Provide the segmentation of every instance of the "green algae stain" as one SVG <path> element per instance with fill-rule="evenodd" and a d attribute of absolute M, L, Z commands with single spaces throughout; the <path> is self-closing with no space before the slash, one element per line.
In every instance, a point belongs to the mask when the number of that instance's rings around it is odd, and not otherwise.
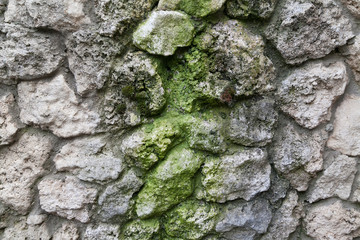
<path fill-rule="evenodd" d="M 153 240 L 158 239 L 156 236 L 160 229 L 160 223 L 158 219 L 147 219 L 145 220 L 135 220 L 128 223 L 124 226 L 122 233 L 120 237 L 120 240 Z"/>

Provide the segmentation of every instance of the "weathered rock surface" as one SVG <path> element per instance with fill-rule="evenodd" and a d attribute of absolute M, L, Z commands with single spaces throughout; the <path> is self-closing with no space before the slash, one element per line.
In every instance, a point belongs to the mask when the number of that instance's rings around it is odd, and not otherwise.
<path fill-rule="evenodd" d="M 102 219 L 106 221 L 116 216 L 126 216 L 126 215 L 134 204 L 134 200 L 132 198 L 134 193 L 138 191 L 143 184 L 143 181 L 138 177 L 136 175 L 134 171 L 131 170 L 123 176 L 122 179 L 112 184 L 108 185 L 99 197 L 98 201 L 99 207 L 98 214 Z"/>
<path fill-rule="evenodd" d="M 140 25 L 133 35 L 134 44 L 141 49 L 153 54 L 168 56 L 173 54 L 178 47 L 190 46 L 194 33 L 194 27 L 189 16 L 183 13 L 175 11 L 156 11 L 151 13 L 149 17 Z"/>
<path fill-rule="evenodd" d="M 148 219 L 144 220 L 135 220 L 127 224 L 124 228 L 120 239 L 123 240 L 150 240 L 155 239 L 155 235 L 160 229 L 160 222 L 156 219 Z"/>
<path fill-rule="evenodd" d="M 46 173 L 43 165 L 48 159 L 54 143 L 54 139 L 51 135 L 36 131 L 30 130 L 23 134 L 17 142 L 7 148 L 0 149 L 0 200 L 9 205 L 17 211 L 21 213 L 26 213 L 31 205 L 32 204 L 33 196 L 32 186 L 39 177 Z"/>
<path fill-rule="evenodd" d="M 352 14 L 353 14 L 358 18 L 360 18 L 360 2 L 356 0 L 343 0 L 341 1 L 345 4 Z"/>
<path fill-rule="evenodd" d="M 256 17 L 265 19 L 266 18 L 270 17 L 273 11 L 277 2 L 277 0 L 229 0 L 226 4 L 226 13 L 230 16 L 236 18 L 241 18 Z"/>
<path fill-rule="evenodd" d="M 184 200 L 191 195 L 194 189 L 193 176 L 200 167 L 203 161 L 203 156 L 194 152 L 193 150 L 186 148 L 186 145 L 179 145 L 170 152 L 167 156 L 147 178 L 147 181 L 139 193 L 136 203 L 136 212 L 139 217 L 143 218 L 166 211 L 166 210 Z"/>
<path fill-rule="evenodd" d="M 6 93 L 5 95 L 1 96 L 0 97 L 0 146 L 12 143 L 16 134 L 23 126 L 23 125 L 19 120 L 19 112 L 18 108 L 16 104 L 14 95 L 10 93 Z"/>
<path fill-rule="evenodd" d="M 277 171 L 290 181 L 291 185 L 298 191 L 306 191 L 308 187 L 309 182 L 316 172 L 322 170 L 323 160 L 322 154 L 327 136 L 324 130 L 319 130 L 311 132 L 301 131 L 288 122 L 285 126 L 280 126 L 275 139 L 275 143 L 272 149 L 273 153 L 273 159 L 275 168 Z"/>
<path fill-rule="evenodd" d="M 6 81 L 10 78 L 27 80 L 46 76 L 57 70 L 62 63 L 64 57 L 62 44 L 59 41 L 59 36 L 55 34 L 50 35 L 45 33 L 38 32 L 15 25 L 7 24 L 0 24 L 0 40 L 1 44 L 0 53 L 0 81 Z"/>
<path fill-rule="evenodd" d="M 83 134 L 93 134 L 100 121 L 98 113 L 92 109 L 93 105 L 90 101 L 86 101 L 80 102 L 73 91 L 69 87 L 63 74 L 59 74 L 52 79 L 28 82 L 22 82 L 18 85 L 19 105 L 21 111 L 20 114 L 20 118 L 25 124 L 39 126 L 42 128 L 51 130 L 56 135 L 60 137 L 71 137 Z"/>
<path fill-rule="evenodd" d="M 68 222 L 64 222 L 61 226 L 61 227 L 57 229 L 54 233 L 52 237 L 53 240 L 76 240 L 80 239 L 79 231 L 78 230 L 75 224 Z"/>
<path fill-rule="evenodd" d="M 360 83 L 360 35 L 358 35 L 346 45 L 340 48 L 341 53 L 346 57 L 346 61 L 350 66 L 353 71 L 355 76 L 355 80 L 359 83 Z"/>
<path fill-rule="evenodd" d="M 250 202 L 240 201 L 229 204 L 220 220 L 216 226 L 216 232 L 228 234 L 225 236 L 230 239 L 237 239 L 231 232 L 235 233 L 246 238 L 242 238 L 252 240 L 258 234 L 262 234 L 266 232 L 272 218 L 272 214 L 271 212 L 270 205 L 267 200 L 263 199 L 251 201 Z"/>
<path fill-rule="evenodd" d="M 319 124 L 330 120 L 332 106 L 336 99 L 343 94 L 349 80 L 346 71 L 346 65 L 341 61 L 337 61 L 337 62 L 326 64 L 322 62 L 318 63 L 309 64 L 302 68 L 298 68 L 288 77 L 282 82 L 277 94 L 280 99 L 281 109 L 295 119 L 297 123 L 306 128 L 312 129 L 318 126 Z"/>
<path fill-rule="evenodd" d="M 190 15 L 198 17 L 204 17 L 219 10 L 222 7 L 226 0 L 160 0 L 158 5 L 158 9 L 163 10 L 181 10 L 185 12 Z"/>
<path fill-rule="evenodd" d="M 63 146 L 58 154 L 54 158 L 55 166 L 58 171 L 68 171 L 76 175 L 80 179 L 86 181 L 106 182 L 117 179 L 124 168 L 122 159 L 114 157 L 113 153 L 107 148 L 105 137 L 87 137 L 85 138 L 74 140 Z"/>
<path fill-rule="evenodd" d="M 308 235 L 312 237 L 316 240 L 335 239 L 347 240 L 351 240 L 356 237 L 360 236 L 360 211 L 356 209 L 352 208 L 345 207 L 341 201 L 337 201 L 327 205 L 315 205 L 310 208 L 304 221 L 305 223 L 305 229 Z"/>
<path fill-rule="evenodd" d="M 356 130 L 360 128 L 360 111 L 359 113 L 360 105 L 360 97 L 353 95 L 346 95 L 340 106 L 337 109 L 335 115 L 334 130 L 329 139 L 327 143 L 327 147 L 337 150 L 346 155 L 355 156 L 360 156 L 360 136 L 358 131 Z"/>
<path fill-rule="evenodd" d="M 175 237 L 185 239 L 201 239 L 211 231 L 215 226 L 216 218 L 219 213 L 219 208 L 215 204 L 211 204 L 194 200 L 190 200 L 182 203 L 172 210 L 165 214 L 164 226 L 166 234 L 171 237 Z"/>
<path fill-rule="evenodd" d="M 96 200 L 97 190 L 88 186 L 84 184 L 79 180 L 75 177 L 66 176 L 68 177 L 62 178 L 45 178 L 38 184 L 40 204 L 42 209 L 50 213 L 55 213 L 70 220 L 75 219 L 79 221 L 84 223 L 89 221 L 90 215 L 87 205 L 92 203 Z"/>
<path fill-rule="evenodd" d="M 251 199 L 258 193 L 268 190 L 270 186 L 270 179 L 271 167 L 267 160 L 267 154 L 265 150 L 258 148 L 251 148 L 253 149 L 236 150 L 232 154 L 220 156 L 219 158 L 208 158 L 205 163 L 202 169 L 202 178 L 201 180 L 204 190 L 199 192 L 197 197 L 212 201 L 223 202 L 240 198 L 247 200 Z"/>
<path fill-rule="evenodd" d="M 274 128 L 277 121 L 278 115 L 274 108 L 274 101 L 267 98 L 259 100 L 255 100 L 245 101 L 238 104 L 234 106 L 230 114 L 230 119 L 228 127 L 228 135 L 231 140 L 236 143 L 247 146 L 264 146 L 272 141 L 274 133 Z"/>
<path fill-rule="evenodd" d="M 119 225 L 103 224 L 102 223 L 98 225 L 88 225 L 88 226 L 85 231 L 83 238 L 85 240 L 100 240 L 98 239 L 105 240 L 118 240 L 119 238 Z"/>
<path fill-rule="evenodd" d="M 81 95 L 95 92 L 95 90 L 102 88 L 105 82 L 110 75 L 110 70 L 111 64 L 115 57 L 121 50 L 121 46 L 120 42 L 114 40 L 114 39 L 102 36 L 93 29 L 88 29 L 84 30 L 80 30 L 68 36 L 66 40 L 67 54 L 68 55 L 69 67 L 75 77 L 76 82 L 77 92 Z"/>
<path fill-rule="evenodd" d="M 34 239 L 48 240 L 52 239 L 50 234 L 49 233 L 45 224 L 39 225 L 41 226 L 35 225 L 27 225 L 25 219 L 20 219 L 19 222 L 18 222 L 14 224 L 10 227 L 6 228 L 2 237 L 3 240 L 25 239 L 36 240 Z"/>
<path fill-rule="evenodd" d="M 328 54 L 337 47 L 345 45 L 347 41 L 354 36 L 349 19 L 343 14 L 341 9 L 335 1 L 331 0 L 287 0 L 283 8 L 280 13 L 269 26 L 266 32 L 267 38 L 273 41 L 276 47 L 280 52 L 288 64 L 296 64 L 301 63 L 309 59 L 315 59 L 323 57 Z"/>
<path fill-rule="evenodd" d="M 357 162 L 355 158 L 348 157 L 344 155 L 337 156 L 331 156 L 326 160 L 330 162 L 325 165 L 323 174 L 318 177 L 315 182 L 313 187 L 309 189 L 308 194 L 308 201 L 311 203 L 316 201 L 320 199 L 324 199 L 332 197 L 339 197 L 340 199 L 347 200 L 349 197 L 351 192 L 352 186 L 357 170 Z"/>

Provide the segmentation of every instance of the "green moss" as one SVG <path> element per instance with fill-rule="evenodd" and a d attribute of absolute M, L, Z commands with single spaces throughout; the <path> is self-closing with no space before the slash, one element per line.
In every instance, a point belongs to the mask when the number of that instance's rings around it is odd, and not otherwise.
<path fill-rule="evenodd" d="M 124 96 L 130 98 L 132 98 L 134 95 L 136 91 L 135 87 L 131 85 L 126 85 L 128 86 L 124 86 L 121 90 L 121 91 L 123 95 Z"/>
<path fill-rule="evenodd" d="M 157 239 L 156 234 L 159 232 L 160 228 L 160 223 L 158 219 L 149 219 L 145 220 L 135 220 L 125 225 L 121 234 L 120 240 L 153 240 Z"/>
<path fill-rule="evenodd" d="M 226 0 L 181 0 L 179 4 L 179 9 L 180 9 L 193 16 L 200 17 L 204 17 L 210 14 L 215 12 L 221 8 L 225 1 Z"/>

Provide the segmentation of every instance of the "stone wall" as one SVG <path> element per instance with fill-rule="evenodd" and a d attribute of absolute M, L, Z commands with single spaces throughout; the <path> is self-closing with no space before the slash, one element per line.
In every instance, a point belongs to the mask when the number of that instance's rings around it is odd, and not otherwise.
<path fill-rule="evenodd" d="M 66 240 L 84 239 L 109 240 L 120 239 L 133 240 L 162 239 L 171 240 L 192 239 L 215 240 L 341 240 L 360 239 L 360 176 L 358 172 L 360 150 L 360 3 L 356 0 L 77 0 L 0 0 L 0 239 Z"/>

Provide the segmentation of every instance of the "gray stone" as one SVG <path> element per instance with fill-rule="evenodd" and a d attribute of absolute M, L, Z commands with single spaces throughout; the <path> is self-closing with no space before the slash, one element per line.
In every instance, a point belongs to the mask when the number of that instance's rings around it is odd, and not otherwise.
<path fill-rule="evenodd" d="M 120 225 L 116 225 L 106 224 L 101 223 L 97 225 L 88 225 L 86 229 L 83 238 L 85 240 L 97 240 L 101 239 L 102 240 L 118 240 L 119 238 L 119 234 L 120 228 L 119 230 Z"/>
<path fill-rule="evenodd" d="M 327 143 L 328 147 L 341 152 L 346 155 L 355 156 L 360 156 L 360 136 L 359 131 L 356 130 L 360 128 L 360 112 L 358 111 L 360 108 L 360 97 L 355 95 L 346 95 L 339 107 L 337 109 L 335 115 L 334 130 L 329 139 Z"/>
<path fill-rule="evenodd" d="M 0 24 L 0 40 L 1 44 L 0 53 L 0 81 L 8 81 L 9 78 L 27 80 L 46 76 L 57 70 L 63 62 L 64 55 L 63 52 L 63 47 L 59 40 L 60 37 L 56 34 L 49 35 L 49 34 L 38 32 L 15 25 L 5 24 Z"/>
<path fill-rule="evenodd" d="M 360 174 L 357 174 L 355 177 L 355 179 L 351 188 L 352 188 L 352 192 L 350 196 L 349 200 L 353 202 L 357 202 L 360 203 Z"/>
<path fill-rule="evenodd" d="M 123 176 L 121 180 L 107 186 L 99 197 L 98 201 L 99 209 L 98 213 L 101 218 L 106 221 L 116 216 L 125 216 L 130 210 L 134 203 L 132 199 L 134 193 L 138 191 L 143 184 L 143 181 L 138 177 L 136 175 L 134 171 L 131 170 Z"/>
<path fill-rule="evenodd" d="M 45 174 L 46 172 L 42 165 L 48 160 L 54 143 L 54 139 L 51 135 L 31 130 L 29 130 L 23 134 L 17 142 L 7 148 L 0 149 L 0 200 L 9 205 L 17 211 L 24 214 L 28 211 L 33 201 L 33 192 L 32 187 L 38 178 Z"/>
<path fill-rule="evenodd" d="M 306 131 L 302 131 L 289 123 L 287 123 L 282 126 L 280 126 L 275 138 L 275 143 L 272 148 L 274 165 L 276 170 L 282 175 L 289 180 L 292 187 L 299 191 L 306 191 L 310 180 L 317 172 L 322 170 L 323 160 L 322 154 L 325 143 L 328 134 L 323 130 L 318 130 L 310 132 Z"/>
<path fill-rule="evenodd" d="M 194 27 L 189 16 L 183 13 L 175 11 L 156 11 L 151 13 L 149 17 L 137 28 L 133 35 L 133 41 L 136 46 L 143 50 L 145 50 L 152 54 L 168 56 L 173 54 L 178 47 L 184 47 L 190 45 L 194 35 Z"/>
<path fill-rule="evenodd" d="M 81 222 L 85 223 L 90 220 L 90 213 L 86 206 L 96 201 L 97 190 L 88 186 L 84 184 L 79 180 L 75 177 L 68 176 L 64 178 L 45 178 L 38 184 L 40 205 L 43 210 L 50 213 L 55 213 L 70 220 L 75 219 Z"/>
<path fill-rule="evenodd" d="M 29 214 L 27 218 L 26 223 L 29 225 L 39 225 L 41 224 L 46 220 L 47 216 L 46 214 L 41 214 L 33 213 L 33 212 Z"/>
<path fill-rule="evenodd" d="M 271 142 L 274 134 L 274 128 L 277 121 L 278 115 L 274 108 L 274 101 L 267 98 L 259 100 L 251 100 L 242 102 L 234 106 L 230 114 L 230 121 L 228 125 L 228 135 L 230 139 L 235 143 L 247 146 L 264 146 Z"/>
<path fill-rule="evenodd" d="M 18 108 L 16 104 L 14 95 L 10 93 L 6 93 L 5 95 L 1 96 L 0 97 L 0 146 L 12 143 L 15 139 L 14 139 L 16 134 L 19 130 L 20 129 L 24 127 L 22 123 L 20 122 L 19 117 L 19 112 Z"/>
<path fill-rule="evenodd" d="M 10 227 L 6 228 L 2 237 L 2 240 L 27 240 L 25 239 L 32 240 L 37 240 L 39 239 L 44 240 L 48 240 L 52 239 L 51 235 L 49 233 L 45 224 L 45 223 L 39 226 L 37 225 L 28 225 L 26 224 L 26 220 L 25 218 L 21 218 L 21 219 Z"/>
<path fill-rule="evenodd" d="M 190 15 L 198 17 L 204 17 L 217 11 L 221 9 L 221 8 L 224 4 L 226 0 L 160 0 L 158 5 L 158 9 L 161 10 L 181 10 L 185 12 Z"/>
<path fill-rule="evenodd" d="M 301 68 L 297 69 L 281 83 L 281 85 L 277 92 L 281 105 L 281 109 L 295 119 L 297 123 L 304 127 L 311 129 L 326 121 L 330 121 L 332 106 L 336 99 L 343 94 L 349 80 L 346 71 L 346 65 L 341 61 L 326 64 L 322 62 L 308 64 Z"/>
<path fill-rule="evenodd" d="M 309 209 L 307 214 L 304 220 L 305 224 L 305 229 L 307 234 L 317 240 L 333 239 L 350 240 L 354 239 L 356 237 L 360 236 L 360 212 L 355 208 L 344 207 L 344 203 L 339 200 L 333 203 L 318 205 L 314 205 Z"/>
<path fill-rule="evenodd" d="M 123 233 L 120 239 L 123 240 L 153 240 L 157 232 L 159 232 L 160 228 L 160 224 L 159 220 L 155 218 L 155 219 L 136 220 L 129 222 L 131 223 L 126 224 L 123 230 Z"/>
<path fill-rule="evenodd" d="M 18 85 L 19 105 L 21 111 L 20 114 L 20 118 L 23 123 L 30 125 L 40 126 L 42 128 L 51 130 L 56 135 L 60 137 L 71 137 L 83 134 L 88 134 L 95 133 L 95 130 L 100 121 L 99 115 L 93 108 L 93 103 L 90 101 L 82 101 L 78 100 L 75 94 L 69 87 L 63 74 L 59 74 L 51 79 L 28 82 L 22 82 Z"/>
<path fill-rule="evenodd" d="M 358 35 L 346 45 L 340 48 L 340 52 L 346 57 L 346 61 L 350 66 L 354 73 L 355 77 L 355 81 L 359 84 L 360 84 L 360 35 Z"/>
<path fill-rule="evenodd" d="M 333 0 L 287 0 L 279 15 L 274 20 L 266 30 L 267 38 L 273 41 L 276 47 L 280 52 L 288 64 L 296 64 L 301 63 L 309 59 L 315 59 L 323 57 L 339 46 L 345 45 L 347 41 L 354 36 L 349 19 L 343 14 L 341 9 L 337 3 Z"/>
<path fill-rule="evenodd" d="M 201 181 L 204 189 L 198 193 L 198 198 L 204 198 L 212 201 L 223 202 L 240 198 L 247 200 L 252 199 L 256 194 L 268 190 L 270 186 L 270 179 L 271 167 L 267 160 L 267 155 L 266 151 L 259 148 L 253 148 L 249 149 L 240 149 L 236 150 L 231 154 L 223 155 L 218 158 L 208 158 L 202 169 L 202 176 Z"/>
<path fill-rule="evenodd" d="M 80 239 L 79 233 L 78 229 L 74 223 L 68 222 L 64 222 L 54 233 L 52 237 L 53 240 L 76 240 Z"/>
<path fill-rule="evenodd" d="M 360 18 L 360 2 L 356 0 L 343 0 L 341 1 L 345 4 L 352 14 L 353 14 L 358 18 Z"/>
<path fill-rule="evenodd" d="M 344 155 L 337 156 L 331 156 L 326 160 L 330 162 L 325 165 L 323 174 L 318 177 L 315 182 L 313 187 L 309 189 L 308 194 L 308 201 L 311 203 L 316 201 L 320 199 L 324 199 L 332 197 L 339 197 L 340 199 L 347 200 L 349 197 L 351 192 L 352 186 L 357 170 L 357 162 L 355 158 L 348 157 Z"/>
<path fill-rule="evenodd" d="M 244 18 L 255 17 L 264 19 L 269 18 L 274 10 L 277 0 L 228 0 L 226 6 L 226 13 L 230 16 L 236 18 Z"/>
<path fill-rule="evenodd" d="M 62 147 L 59 153 L 55 156 L 53 160 L 58 171 L 68 171 L 72 173 L 82 180 L 91 182 L 95 181 L 101 183 L 117 179 L 124 168 L 122 159 L 114 157 L 112 152 L 109 150 L 104 137 L 85 137 L 87 138 L 77 139 L 72 141 Z"/>

